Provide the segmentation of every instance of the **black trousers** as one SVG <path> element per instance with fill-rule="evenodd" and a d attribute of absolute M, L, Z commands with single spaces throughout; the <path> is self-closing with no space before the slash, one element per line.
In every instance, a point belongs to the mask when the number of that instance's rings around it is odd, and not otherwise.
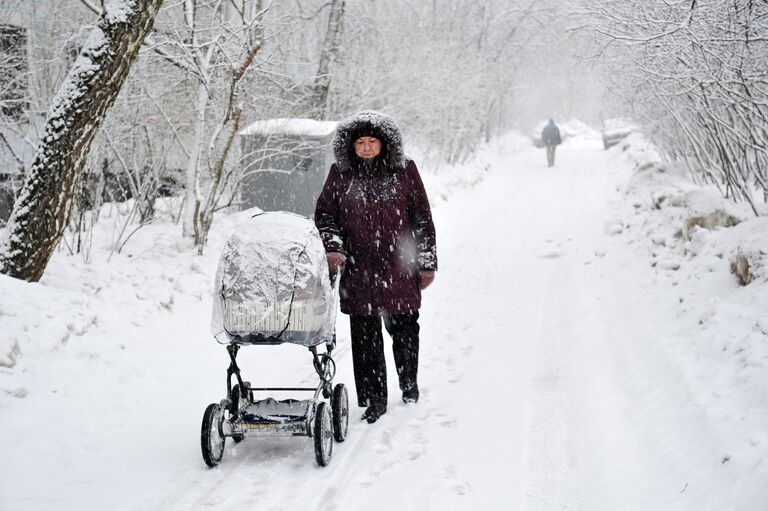
<path fill-rule="evenodd" d="M 393 339 L 393 352 L 401 390 L 406 390 L 417 384 L 419 340 L 418 310 L 404 314 L 379 316 L 350 316 L 353 366 L 359 406 L 366 406 L 374 401 L 387 403 L 387 375 L 381 324 L 383 318 L 384 326 Z"/>

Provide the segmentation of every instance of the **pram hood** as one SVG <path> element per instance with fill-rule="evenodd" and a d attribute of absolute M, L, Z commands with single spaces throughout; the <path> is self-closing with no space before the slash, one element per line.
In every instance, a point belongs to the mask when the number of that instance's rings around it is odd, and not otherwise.
<path fill-rule="evenodd" d="M 283 212 L 270 212 L 257 215 L 247 223 L 240 226 L 227 242 L 220 258 L 215 281 L 211 329 L 214 336 L 219 343 L 240 342 L 244 343 L 273 342 L 285 342 L 313 346 L 331 339 L 334 333 L 336 309 L 336 294 L 330 283 L 325 251 L 317 229 L 311 221 L 295 214 Z"/>

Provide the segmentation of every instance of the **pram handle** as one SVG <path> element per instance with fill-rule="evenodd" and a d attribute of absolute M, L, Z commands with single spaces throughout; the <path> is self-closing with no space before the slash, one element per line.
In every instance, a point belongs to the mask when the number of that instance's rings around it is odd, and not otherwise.
<path fill-rule="evenodd" d="M 331 284 L 331 286 L 334 290 L 337 286 L 337 284 L 341 277 L 341 275 L 343 271 L 344 266 L 340 266 L 335 272 L 329 272 L 329 276 Z"/>

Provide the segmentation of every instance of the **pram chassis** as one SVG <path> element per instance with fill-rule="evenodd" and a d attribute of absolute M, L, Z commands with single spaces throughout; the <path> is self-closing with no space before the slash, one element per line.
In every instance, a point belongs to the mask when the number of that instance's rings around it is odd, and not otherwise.
<path fill-rule="evenodd" d="M 227 371 L 227 397 L 218 403 L 209 405 L 204 414 L 201 432 L 201 444 L 204 461 L 211 467 L 217 465 L 223 456 L 224 444 L 227 436 L 237 443 L 248 437 L 269 437 L 308 436 L 314 439 L 316 462 L 325 467 L 331 460 L 333 441 L 342 442 L 346 438 L 349 409 L 347 391 L 343 384 L 333 385 L 336 368 L 332 355 L 336 343 L 335 335 L 325 343 L 325 353 L 318 352 L 317 345 L 308 347 L 313 357 L 313 366 L 320 380 L 316 387 L 252 387 L 250 382 L 243 380 L 237 361 L 237 354 L 242 345 L 273 345 L 284 344 L 280 340 L 261 336 L 244 343 L 238 337 L 226 346 L 230 361 Z M 270 397 L 259 400 L 254 399 L 254 392 L 313 392 L 312 399 L 278 401 Z M 322 399 L 330 400 L 330 405 Z M 233 375 L 236 382 L 233 386 Z"/>

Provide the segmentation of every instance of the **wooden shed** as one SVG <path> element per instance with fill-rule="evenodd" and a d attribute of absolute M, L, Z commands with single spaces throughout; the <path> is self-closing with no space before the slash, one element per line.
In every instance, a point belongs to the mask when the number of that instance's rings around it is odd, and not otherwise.
<path fill-rule="evenodd" d="M 258 207 L 266 211 L 288 211 L 309 217 L 313 216 L 316 199 L 322 188 L 331 164 L 334 160 L 331 147 L 331 141 L 337 122 L 319 121 L 298 118 L 259 120 L 239 132 L 242 154 L 242 180 L 240 186 L 240 199 L 244 208 Z"/>

